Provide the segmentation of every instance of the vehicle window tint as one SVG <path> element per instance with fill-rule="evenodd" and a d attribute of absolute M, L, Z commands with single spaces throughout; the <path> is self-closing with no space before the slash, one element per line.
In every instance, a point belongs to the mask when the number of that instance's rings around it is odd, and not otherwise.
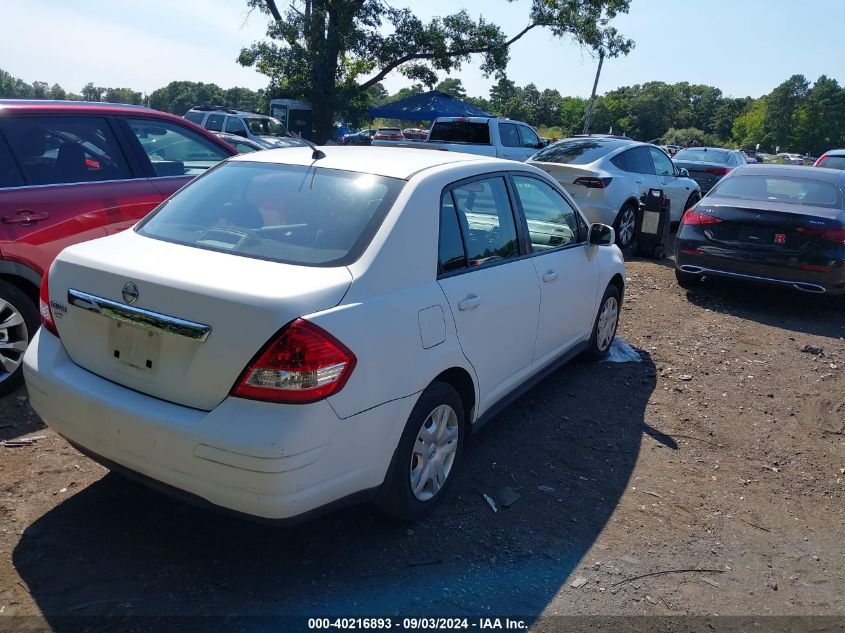
<path fill-rule="evenodd" d="M 548 184 L 531 177 L 513 176 L 517 194 L 526 218 L 533 251 L 540 251 L 567 245 L 578 242 L 578 229 L 576 212 L 566 200 Z"/>
<path fill-rule="evenodd" d="M 430 133 L 429 139 L 433 141 L 479 144 L 490 144 L 490 134 L 488 122 L 476 122 L 456 120 L 457 121 L 439 121 L 434 123 Z"/>
<path fill-rule="evenodd" d="M 727 151 L 716 149 L 693 148 L 695 149 L 684 149 L 678 152 L 675 156 L 675 160 L 681 160 L 696 161 L 716 163 L 728 163 L 732 155 Z"/>
<path fill-rule="evenodd" d="M 208 116 L 205 124 L 205 128 L 211 131 L 222 131 L 224 119 L 224 115 L 220 114 L 212 114 Z"/>
<path fill-rule="evenodd" d="M 183 117 L 194 123 L 201 124 L 205 115 L 203 112 L 189 112 Z"/>
<path fill-rule="evenodd" d="M 540 140 L 537 134 L 529 127 L 522 125 L 518 126 L 522 147 L 529 148 L 536 148 L 540 145 Z"/>
<path fill-rule="evenodd" d="M 227 163 L 194 180 L 171 197 L 139 226 L 138 232 L 147 236 L 192 247 L 235 255 L 306 266 L 345 266 L 356 260 L 366 249 L 405 183 L 403 180 L 363 173 L 316 167 L 247 161 L 236 161 Z"/>
<path fill-rule="evenodd" d="M 5 117 L 0 125 L 28 185 L 56 184 L 124 179 L 132 178 L 118 144 L 105 118 L 72 116 L 64 117 Z"/>
<path fill-rule="evenodd" d="M 23 180 L 12 155 L 2 138 L 0 138 L 0 188 L 19 186 L 23 184 Z"/>
<path fill-rule="evenodd" d="M 150 119 L 127 119 L 128 123 L 148 157 L 157 176 L 198 175 L 220 161 L 228 158 L 229 154 L 207 139 L 184 126 L 169 122 Z"/>
<path fill-rule="evenodd" d="M 225 132 L 229 133 L 238 134 L 246 134 L 246 128 L 243 122 L 237 117 L 229 116 L 226 121 L 225 128 Z"/>
<path fill-rule="evenodd" d="M 515 125 L 511 123 L 499 123 L 499 131 L 502 145 L 506 147 L 517 147 L 521 146 L 521 141 Z"/>
<path fill-rule="evenodd" d="M 663 151 L 654 147 L 650 147 L 649 149 L 655 169 L 657 175 L 662 176 L 673 176 L 675 172 L 673 163 Z"/>
<path fill-rule="evenodd" d="M 518 250 L 513 213 L 504 179 L 499 177 L 475 181 L 453 188 L 454 202 L 458 212 L 458 219 L 463 229 L 469 267 L 478 266 L 490 262 L 517 256 Z"/>
<path fill-rule="evenodd" d="M 587 139 L 569 139 L 557 142 L 542 149 L 531 159 L 537 161 L 564 164 L 589 164 L 601 158 L 607 154 L 630 143 L 630 141 L 610 139 L 585 138 Z"/>
<path fill-rule="evenodd" d="M 439 242 L 439 272 L 443 274 L 467 268 L 467 260 L 457 214 L 454 206 L 451 192 L 445 192 L 441 199 Z"/>
<path fill-rule="evenodd" d="M 230 143 L 242 154 L 246 153 L 250 153 L 256 151 L 256 148 L 249 144 L 244 142 L 238 142 L 237 141 Z"/>
<path fill-rule="evenodd" d="M 611 158 L 611 163 L 620 169 L 624 171 L 628 171 L 626 156 L 627 152 L 623 152 Z"/>
<path fill-rule="evenodd" d="M 635 173 L 646 174 L 654 174 L 655 172 L 651 157 L 647 147 L 640 146 L 626 152 L 626 157 L 627 171 Z"/>

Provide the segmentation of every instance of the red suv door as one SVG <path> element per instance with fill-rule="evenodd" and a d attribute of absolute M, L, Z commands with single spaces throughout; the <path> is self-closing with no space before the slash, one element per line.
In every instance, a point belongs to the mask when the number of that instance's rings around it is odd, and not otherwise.
<path fill-rule="evenodd" d="M 21 186 L 0 187 L 0 253 L 4 259 L 20 262 L 42 275 L 59 252 L 68 245 L 106 235 L 107 227 L 142 217 L 162 200 L 161 192 L 143 175 L 132 169 L 106 116 L 66 115 L 15 115 L 0 117 L 0 131 L 7 141 L 23 179 Z"/>

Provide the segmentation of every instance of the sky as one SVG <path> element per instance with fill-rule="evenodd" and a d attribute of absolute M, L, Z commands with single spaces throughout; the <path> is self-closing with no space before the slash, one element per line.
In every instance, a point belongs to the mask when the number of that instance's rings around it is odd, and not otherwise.
<path fill-rule="evenodd" d="M 254 89 L 265 87 L 268 80 L 253 69 L 241 67 L 236 61 L 240 49 L 265 36 L 266 16 L 248 11 L 244 0 L 5 0 L 3 36 L 0 40 L 0 68 L 28 82 L 45 81 L 77 93 L 89 81 L 101 86 L 132 88 L 147 93 L 174 80 L 213 82 L 225 88 L 237 85 Z M 845 63 L 838 51 L 845 17 L 845 0 L 632 0 L 629 14 L 619 16 L 613 23 L 621 33 L 634 39 L 637 46 L 629 56 L 605 61 L 599 86 L 600 94 L 624 85 L 653 81 L 702 83 L 720 88 L 728 97 L 762 96 L 793 74 L 803 74 L 812 82 L 824 73 L 845 85 Z M 589 96 L 598 61 L 570 40 L 555 38 L 542 29 L 534 29 L 512 46 L 507 75 L 520 86 L 533 82 L 539 89 L 552 88 L 564 95 Z M 462 9 L 500 25 L 508 35 L 526 26 L 530 0 L 392 0 L 393 7 L 410 6 L 422 20 Z M 494 79 L 482 77 L 477 63 L 469 63 L 452 76 L 461 78 L 469 95 L 486 97 Z M 383 82 L 390 93 L 412 83 L 395 71 Z"/>

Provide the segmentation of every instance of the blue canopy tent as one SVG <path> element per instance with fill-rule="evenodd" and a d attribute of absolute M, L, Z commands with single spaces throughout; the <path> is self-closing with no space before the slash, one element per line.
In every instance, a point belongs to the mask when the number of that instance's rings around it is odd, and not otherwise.
<path fill-rule="evenodd" d="M 476 116 L 481 117 L 493 117 L 493 115 L 442 92 L 435 90 L 412 96 L 373 108 L 368 112 L 372 118 L 379 118 L 415 121 L 432 120 L 436 118 L 449 116 L 464 117 Z"/>

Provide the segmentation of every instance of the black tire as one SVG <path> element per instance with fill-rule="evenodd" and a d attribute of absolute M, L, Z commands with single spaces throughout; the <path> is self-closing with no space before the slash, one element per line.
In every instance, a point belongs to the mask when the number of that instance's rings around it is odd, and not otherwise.
<path fill-rule="evenodd" d="M 586 353 L 589 358 L 596 360 L 603 358 L 608 354 L 617 330 L 619 315 L 621 311 L 620 294 L 618 289 L 614 284 L 610 284 L 605 291 L 599 306 L 591 336 Z M 600 323 L 605 308 L 611 300 L 615 303 L 616 310 L 615 317 L 615 321 L 612 327 L 612 333 L 607 341 L 600 333 Z"/>
<path fill-rule="evenodd" d="M 409 417 L 376 502 L 378 506 L 383 512 L 399 518 L 408 520 L 413 519 L 429 511 L 443 498 L 443 494 L 454 478 L 455 468 L 459 463 L 466 432 L 465 415 L 459 394 L 452 386 L 441 382 L 434 382 L 426 388 L 420 396 Z M 430 498 L 422 500 L 413 492 L 411 479 L 414 460 L 419 463 L 414 451 L 419 436 L 424 424 L 432 413 L 442 405 L 446 405 L 454 411 L 457 422 L 457 437 L 455 443 L 454 454 L 443 484 Z M 426 494 L 432 490 L 423 490 Z"/>
<path fill-rule="evenodd" d="M 637 206 L 628 201 L 619 212 L 613 226 L 616 232 L 616 243 L 622 250 L 632 246 L 636 237 L 636 224 Z M 630 227 L 629 231 L 626 227 Z"/>
<path fill-rule="evenodd" d="M 6 395 L 18 387 L 22 382 L 22 360 L 26 347 L 33 337 L 40 324 L 40 319 L 38 311 L 31 299 L 20 289 L 8 282 L 0 280 L 0 397 Z M 11 342 L 19 343 L 16 349 L 8 346 Z M 11 321 L 16 324 L 8 326 Z"/>
<path fill-rule="evenodd" d="M 693 288 L 694 287 L 699 286 L 702 280 L 702 275 L 693 273 L 687 273 L 676 268 L 675 273 L 676 279 L 679 286 L 685 289 Z"/>

